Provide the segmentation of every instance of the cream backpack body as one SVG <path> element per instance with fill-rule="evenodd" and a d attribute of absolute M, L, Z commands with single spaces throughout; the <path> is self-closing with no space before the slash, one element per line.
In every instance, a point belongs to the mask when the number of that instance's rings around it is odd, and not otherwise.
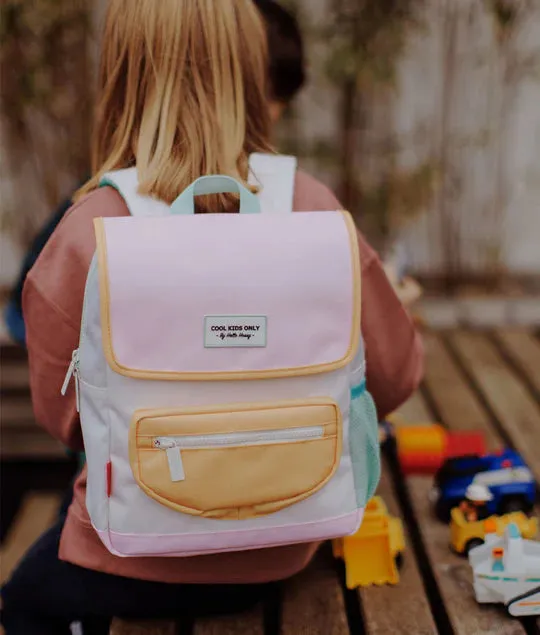
<path fill-rule="evenodd" d="M 294 158 L 252 155 L 251 180 L 262 186 L 258 197 L 228 177 L 202 177 L 186 190 L 172 206 L 137 194 L 136 168 L 110 173 L 103 182 L 121 192 L 131 212 L 131 217 L 96 219 L 97 250 L 87 278 L 79 348 L 74 353 L 63 391 L 74 374 L 88 466 L 87 505 L 93 526 L 108 550 L 119 556 L 184 556 L 259 548 L 338 537 L 356 532 L 380 474 L 375 407 L 365 387 L 365 367 L 360 328 L 360 263 L 354 226 L 349 214 L 340 211 L 291 213 L 296 164 Z M 195 195 L 235 190 L 240 196 L 240 214 L 193 214 Z"/>

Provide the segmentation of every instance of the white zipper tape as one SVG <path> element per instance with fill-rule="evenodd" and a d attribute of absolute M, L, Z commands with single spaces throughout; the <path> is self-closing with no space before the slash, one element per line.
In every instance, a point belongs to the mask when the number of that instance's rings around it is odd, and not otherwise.
<path fill-rule="evenodd" d="M 194 449 L 224 447 L 245 447 L 266 444 L 286 443 L 324 438 L 324 426 L 311 426 L 309 427 L 251 432 L 241 432 L 221 434 L 209 434 L 205 435 L 154 437 L 152 446 L 157 449 L 165 450 L 169 467 L 170 475 L 173 482 L 186 480 L 181 453 L 182 449 Z"/>
<path fill-rule="evenodd" d="M 241 432 L 218 434 L 179 436 L 157 437 L 153 440 L 154 448 L 165 449 L 169 447 L 190 448 L 218 447 L 227 446 L 247 446 L 268 443 L 282 443 L 321 438 L 325 435 L 323 426 L 312 426 L 308 427 L 251 432 Z"/>

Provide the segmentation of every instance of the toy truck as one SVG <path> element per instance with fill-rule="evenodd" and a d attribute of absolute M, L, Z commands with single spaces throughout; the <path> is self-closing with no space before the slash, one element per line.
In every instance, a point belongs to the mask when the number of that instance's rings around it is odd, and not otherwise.
<path fill-rule="evenodd" d="M 400 519 L 389 516 L 387 508 L 382 498 L 377 496 L 369 501 L 366 507 L 364 518 L 361 528 L 354 535 L 333 541 L 333 550 L 334 556 L 344 559 L 346 575 L 346 585 L 350 590 L 360 586 L 395 584 L 399 582 L 399 566 L 405 546 L 403 526 Z"/>
<path fill-rule="evenodd" d="M 484 436 L 481 432 L 466 432 L 462 431 L 454 432 L 449 431 L 439 424 L 433 423 L 412 425 L 401 422 L 398 415 L 391 415 L 387 421 L 381 422 L 379 429 L 381 444 L 394 444 L 396 449 L 400 465 L 405 474 L 434 474 L 443 464 L 446 459 L 469 454 L 482 454 L 486 452 Z"/>
<path fill-rule="evenodd" d="M 436 515 L 444 522 L 449 522 L 452 508 L 457 507 L 465 498 L 465 493 L 469 485 L 478 484 L 487 486 L 493 498 L 487 503 L 488 513 L 501 515 L 517 511 L 530 512 L 534 504 L 536 496 L 536 487 L 533 475 L 520 455 L 513 450 L 505 449 L 498 453 L 481 456 L 473 455 L 450 459 L 445 462 L 435 476 L 435 485 L 430 495 L 431 500 L 435 506 Z"/>
<path fill-rule="evenodd" d="M 499 536 L 503 536 L 505 530 L 509 524 L 514 523 L 520 531 L 522 537 L 529 539 L 534 538 L 538 530 L 538 522 L 536 518 L 529 518 L 522 512 L 516 512 L 500 516 L 492 516 L 485 520 L 474 522 L 468 522 L 460 508 L 454 508 L 451 513 L 450 536 L 451 534 L 451 546 L 454 551 L 459 554 L 468 554 L 470 550 L 480 545 L 484 544 L 486 535 L 495 534 Z"/>
<path fill-rule="evenodd" d="M 474 589 L 477 603 L 503 603 L 510 615 L 516 617 L 540 615 L 540 542 L 523 539 L 516 523 L 509 523 L 502 538 L 495 533 L 487 534 L 485 544 L 472 549 L 469 554 L 469 562 L 473 570 L 474 580 Z"/>

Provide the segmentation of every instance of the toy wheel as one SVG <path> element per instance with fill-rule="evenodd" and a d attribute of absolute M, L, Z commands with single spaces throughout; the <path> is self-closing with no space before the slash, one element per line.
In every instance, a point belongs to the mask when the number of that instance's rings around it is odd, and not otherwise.
<path fill-rule="evenodd" d="M 403 552 L 398 552 L 400 553 L 397 553 L 394 559 L 395 563 L 397 569 L 400 570 L 402 569 L 404 560 L 404 556 Z"/>
<path fill-rule="evenodd" d="M 470 551 L 475 548 L 484 544 L 484 540 L 477 538 L 473 538 L 466 543 L 465 548 L 465 552 L 463 553 L 468 556 Z"/>
<path fill-rule="evenodd" d="M 531 509 L 531 507 L 528 503 L 523 497 L 519 496 L 506 496 L 502 501 L 499 507 L 500 514 L 506 514 L 521 511 L 528 513 Z"/>

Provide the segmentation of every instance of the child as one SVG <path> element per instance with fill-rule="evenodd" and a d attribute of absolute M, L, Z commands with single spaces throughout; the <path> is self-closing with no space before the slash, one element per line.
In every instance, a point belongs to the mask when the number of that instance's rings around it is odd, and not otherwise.
<path fill-rule="evenodd" d="M 265 22 L 268 44 L 270 95 L 270 114 L 273 124 L 279 119 L 283 111 L 292 101 L 303 86 L 305 79 L 304 57 L 302 36 L 297 22 L 293 15 L 273 0 L 253 0 Z M 22 265 L 20 273 L 12 292 L 4 316 L 8 330 L 13 340 L 21 346 L 25 346 L 25 329 L 22 311 L 22 293 L 27 274 L 35 263 L 46 243 L 73 202 L 68 200 L 63 202 L 42 228 L 32 243 Z"/>
<path fill-rule="evenodd" d="M 272 123 L 276 123 L 287 106 L 291 103 L 303 86 L 305 79 L 305 69 L 302 36 L 297 22 L 293 15 L 273 0 L 253 0 L 265 23 L 268 45 L 269 101 L 270 114 Z M 22 294 L 26 277 L 52 234 L 72 204 L 71 199 L 62 203 L 36 236 L 23 262 L 20 272 L 4 314 L 5 322 L 11 337 L 18 345 L 25 346 L 25 328 L 22 310 Z M 64 515 L 71 501 L 73 487 L 70 487 L 63 499 L 59 514 Z M 78 457 L 80 466 L 84 465 L 85 457 L 81 452 Z"/>
<path fill-rule="evenodd" d="M 250 152 L 271 152 L 270 135 L 271 120 L 267 100 L 267 66 L 264 25 L 250 0 L 110 0 L 106 21 L 94 132 L 93 175 L 54 233 L 28 277 L 24 289 L 24 306 L 34 406 L 38 422 L 74 451 L 84 450 L 74 392 L 62 400 L 59 390 L 79 334 L 85 281 L 95 245 L 92 223 L 95 217 L 127 216 L 129 210 L 113 188 L 95 189 L 103 173 L 136 164 L 141 191 L 170 203 L 196 178 L 205 174 L 227 174 L 246 183 Z M 187 558 L 117 558 L 108 552 L 92 528 L 85 505 L 86 473 L 84 469 L 74 487 L 74 498 L 66 518 L 48 531 L 32 548 L 3 590 L 3 621 L 7 635 L 67 634 L 69 622 L 78 620 L 106 629 L 111 616 L 162 617 L 240 610 L 256 602 L 265 591 L 264 583 L 288 578 L 306 566 L 319 545 L 300 544 L 270 549 Z M 408 315 L 397 298 L 374 251 L 358 233 L 362 269 L 363 329 L 368 367 L 367 383 L 382 416 L 400 405 L 416 387 L 421 374 L 421 344 Z M 326 187 L 300 171 L 295 180 L 294 211 L 340 209 L 340 204 Z M 232 195 L 200 199 L 197 212 L 237 210 Z"/>
<path fill-rule="evenodd" d="M 265 22 L 268 43 L 269 99 L 270 114 L 272 123 L 277 122 L 286 107 L 290 104 L 301 89 L 305 80 L 305 69 L 302 36 L 297 22 L 293 15 L 273 0 L 253 0 Z M 22 293 L 27 274 L 35 263 L 50 237 L 72 204 L 71 199 L 62 203 L 36 236 L 23 262 L 20 273 L 4 315 L 8 330 L 13 340 L 21 346 L 25 346 L 25 327 L 22 312 Z M 71 501 L 72 486 L 63 498 L 60 513 L 64 516 Z M 79 466 L 83 466 L 85 459 L 84 454 L 79 454 Z"/>

